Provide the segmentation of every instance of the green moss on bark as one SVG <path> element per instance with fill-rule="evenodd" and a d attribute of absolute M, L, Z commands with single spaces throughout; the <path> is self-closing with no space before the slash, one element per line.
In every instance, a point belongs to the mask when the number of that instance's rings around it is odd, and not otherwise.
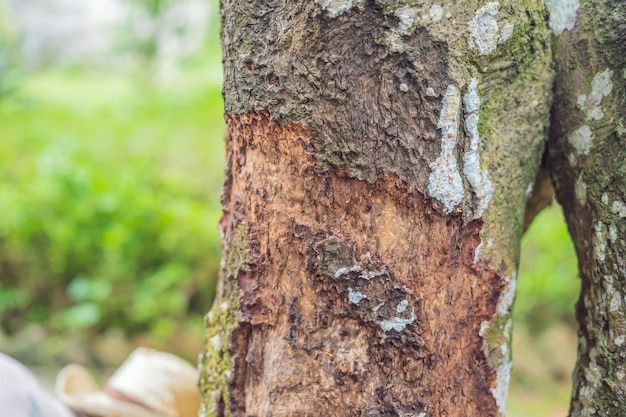
<path fill-rule="evenodd" d="M 232 331 L 239 325 L 238 315 L 239 311 L 239 293 L 237 285 L 237 276 L 240 271 L 245 271 L 247 267 L 249 247 L 250 242 L 246 225 L 241 223 L 234 228 L 222 262 L 222 272 L 223 276 L 217 296 L 211 311 L 205 316 L 205 325 L 207 329 L 205 350 L 200 357 L 200 379 L 199 386 L 203 398 L 202 417 L 215 416 L 219 409 L 223 410 L 226 416 L 231 416 L 228 391 L 232 376 L 233 363 L 230 348 Z"/>

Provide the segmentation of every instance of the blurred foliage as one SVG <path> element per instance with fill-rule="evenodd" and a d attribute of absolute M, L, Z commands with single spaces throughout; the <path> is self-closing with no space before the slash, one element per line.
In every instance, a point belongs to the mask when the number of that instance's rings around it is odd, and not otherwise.
<path fill-rule="evenodd" d="M 219 244 L 217 224 L 221 212 L 218 199 L 223 169 L 223 127 L 220 80 L 207 75 L 211 66 L 199 61 L 189 66 L 178 84 L 166 91 L 156 91 L 146 83 L 127 75 L 75 70 L 51 70 L 28 76 L 19 94 L 0 105 L 0 204 L 3 214 L 0 219 L 0 322 L 4 331 L 12 332 L 31 322 L 41 322 L 54 331 L 89 329 L 94 332 L 111 327 L 121 328 L 130 335 L 149 332 L 161 340 L 171 336 L 181 322 L 200 318 L 210 308 L 219 262 Z"/>
<path fill-rule="evenodd" d="M 167 6 L 171 4 L 175 0 L 123 0 L 128 3 L 139 7 L 147 12 L 152 16 L 157 17 L 164 11 Z"/>
<path fill-rule="evenodd" d="M 120 26 L 116 32 L 117 36 L 116 48 L 136 63 L 135 68 L 147 72 L 157 84 L 169 80 L 171 72 L 176 72 L 178 62 L 192 57 L 202 50 L 207 34 L 216 35 L 219 22 L 218 3 L 213 1 L 183 0 L 122 0 L 129 8 L 129 14 L 126 24 Z"/>
<path fill-rule="evenodd" d="M 17 67 L 18 54 L 17 51 L 17 33 L 5 5 L 0 2 L 0 99 L 2 99 L 12 92 L 13 92 L 16 86 L 18 72 Z"/>
<path fill-rule="evenodd" d="M 580 289 L 577 264 L 573 243 L 568 232 L 561 208 L 558 204 L 554 203 L 536 217 L 522 240 L 522 250 L 517 285 L 517 293 L 513 313 L 515 323 L 525 325 L 531 332 L 538 333 L 558 321 L 563 321 L 575 327 L 574 308 Z"/>
<path fill-rule="evenodd" d="M 122 27 L 119 33 L 120 49 L 133 52 L 146 62 L 150 62 L 155 59 L 159 48 L 158 42 L 159 28 L 159 22 L 168 8 L 174 3 L 173 0 L 124 0 L 124 2 L 129 4 L 132 8 L 133 12 L 129 18 L 131 24 Z M 136 29 L 136 22 L 142 22 L 139 26 L 140 30 Z M 184 26 L 179 29 L 184 31 Z"/>

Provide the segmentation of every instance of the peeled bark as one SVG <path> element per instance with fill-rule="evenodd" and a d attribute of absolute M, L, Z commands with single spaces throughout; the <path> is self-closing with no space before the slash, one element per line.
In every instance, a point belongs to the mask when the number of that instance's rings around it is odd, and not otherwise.
<path fill-rule="evenodd" d="M 479 4 L 474 1 L 450 1 L 440 6 L 424 2 L 374 1 L 222 1 L 228 160 L 222 199 L 223 276 L 215 305 L 207 317 L 207 349 L 201 357 L 203 402 L 202 415 L 233 416 L 496 416 L 504 413 L 510 366 L 510 314 L 525 206 L 541 160 L 550 103 L 550 36 L 544 21 L 543 5 L 537 1 Z"/>
<path fill-rule="evenodd" d="M 576 247 L 582 284 L 581 295 L 577 305 L 577 318 L 580 326 L 578 360 L 574 375 L 574 388 L 570 416 L 626 416 L 626 117 L 626 2 L 613 0 L 580 1 L 580 8 L 566 13 L 562 10 L 554 9 L 551 21 L 566 23 L 565 27 L 556 23 L 555 55 L 556 69 L 555 100 L 550 135 L 549 154 L 557 197 L 561 203 Z"/>

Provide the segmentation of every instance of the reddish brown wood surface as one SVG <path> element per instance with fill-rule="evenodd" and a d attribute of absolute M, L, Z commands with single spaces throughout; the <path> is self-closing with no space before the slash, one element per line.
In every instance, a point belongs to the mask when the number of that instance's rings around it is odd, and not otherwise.
<path fill-rule="evenodd" d="M 496 415 L 496 403 L 490 391 L 495 385 L 495 371 L 487 364 L 479 327 L 494 316 L 503 281 L 491 270 L 474 264 L 475 249 L 479 243 L 480 220 L 464 224 L 460 216 L 441 216 L 419 193 L 409 192 L 403 182 L 394 175 L 372 183 L 345 177 L 339 172 L 320 176 L 314 172 L 315 152 L 308 131 L 296 125 L 279 126 L 266 112 L 228 117 L 231 162 L 225 194 L 226 205 L 222 228 L 226 234 L 242 222 L 246 225 L 250 240 L 246 272 L 239 272 L 240 322 L 231 342 L 234 364 L 231 394 L 232 415 L 348 416 L 426 415 L 447 416 Z"/>

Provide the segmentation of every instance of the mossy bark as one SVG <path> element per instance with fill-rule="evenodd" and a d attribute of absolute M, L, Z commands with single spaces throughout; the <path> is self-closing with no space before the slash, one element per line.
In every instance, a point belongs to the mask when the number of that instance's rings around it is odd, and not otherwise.
<path fill-rule="evenodd" d="M 556 86 L 549 149 L 549 161 L 555 183 L 557 197 L 563 206 L 570 231 L 576 246 L 583 289 L 577 305 L 577 316 L 580 327 L 578 360 L 574 375 L 574 389 L 570 413 L 571 417 L 594 416 L 626 416 L 626 151 L 626 6 L 626 2 L 613 0 L 583 1 L 579 5 L 574 26 L 555 37 Z"/>
<path fill-rule="evenodd" d="M 541 1 L 478 2 L 473 0 L 444 2 L 375 0 L 247 1 L 224 0 L 222 6 L 225 78 L 224 97 L 229 130 L 226 181 L 223 194 L 224 265 L 220 297 L 208 317 L 209 333 L 202 364 L 203 415 L 262 416 L 495 416 L 504 413 L 510 365 L 510 314 L 525 206 L 540 164 L 551 99 L 550 38 Z"/>

